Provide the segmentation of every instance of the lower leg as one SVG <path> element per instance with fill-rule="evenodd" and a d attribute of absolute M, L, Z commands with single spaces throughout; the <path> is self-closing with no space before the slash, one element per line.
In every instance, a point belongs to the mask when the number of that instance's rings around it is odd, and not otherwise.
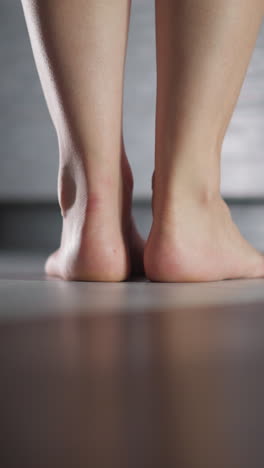
<path fill-rule="evenodd" d="M 139 252 L 143 245 L 134 228 L 131 216 L 132 176 L 125 152 L 122 131 L 122 110 L 124 67 L 130 7 L 130 0 L 114 0 L 108 1 L 86 0 L 48 0 L 42 1 L 22 0 L 25 15 L 34 55 L 45 96 L 58 138 L 60 157 L 58 184 L 58 194 L 63 220 L 63 225 L 60 249 L 49 258 L 46 264 L 46 273 L 67 279 L 115 281 L 125 279 L 129 274 L 131 265 L 130 252 L 132 246 Z"/>
<path fill-rule="evenodd" d="M 220 195 L 220 158 L 222 142 L 241 88 L 264 12 L 263 0 L 246 1 L 228 0 L 156 0 L 157 68 L 157 98 L 155 172 L 153 203 L 153 224 L 145 251 L 145 268 L 150 279 L 164 281 L 205 281 L 236 277 L 264 276 L 264 258 L 244 240 L 232 222 L 229 212 Z"/>

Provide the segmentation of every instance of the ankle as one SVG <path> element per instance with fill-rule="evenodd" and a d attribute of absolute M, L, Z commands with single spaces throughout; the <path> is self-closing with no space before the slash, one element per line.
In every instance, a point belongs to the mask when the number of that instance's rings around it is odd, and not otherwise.
<path fill-rule="evenodd" d="M 152 187 L 153 191 L 153 216 L 159 217 L 169 211 L 174 211 L 179 207 L 187 209 L 191 207 L 195 207 L 204 209 L 208 209 L 216 204 L 222 199 L 220 191 L 220 177 L 217 173 L 203 180 L 199 176 L 195 177 L 196 173 L 186 176 L 179 173 L 171 174 L 167 177 L 157 173 L 153 178 L 153 183 Z"/>
<path fill-rule="evenodd" d="M 103 218 L 108 217 L 118 222 L 131 207 L 132 200 L 133 180 L 132 173 L 128 164 L 123 162 L 119 169 L 105 173 L 100 169 L 100 174 L 98 173 L 92 177 L 90 176 L 96 171 L 87 171 L 82 159 L 73 158 L 68 161 L 61 163 L 58 176 L 58 199 L 61 210 L 61 214 L 65 218 L 71 215 L 71 219 L 75 218 L 79 218 L 81 214 L 91 217 L 95 214 L 97 218 L 101 214 Z"/>
<path fill-rule="evenodd" d="M 219 208 L 224 203 L 219 189 L 210 187 L 176 187 L 172 190 L 164 191 L 159 191 L 157 187 L 157 197 L 155 194 L 155 188 L 153 194 L 153 217 L 154 223 L 159 225 L 163 223 L 184 219 L 193 215 L 199 212 L 208 213 L 212 213 Z"/>
<path fill-rule="evenodd" d="M 163 205 L 169 203 L 180 203 L 184 200 L 196 201 L 202 204 L 209 203 L 220 197 L 220 179 L 221 169 L 220 165 L 221 147 L 220 143 L 215 144 L 209 141 L 206 149 L 203 144 L 195 148 L 189 143 L 170 150 L 167 148 L 162 155 L 158 150 L 155 158 L 156 162 L 155 177 L 153 181 L 153 189 L 156 201 L 160 200 Z"/>

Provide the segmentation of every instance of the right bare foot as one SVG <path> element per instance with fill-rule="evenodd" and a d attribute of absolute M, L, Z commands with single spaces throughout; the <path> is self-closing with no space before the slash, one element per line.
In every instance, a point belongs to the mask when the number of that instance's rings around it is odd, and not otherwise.
<path fill-rule="evenodd" d="M 144 243 L 137 231 L 131 214 L 132 192 L 133 184 L 132 173 L 125 155 L 122 160 L 122 173 L 119 183 L 119 189 L 108 180 L 102 181 L 99 193 L 88 193 L 84 176 L 84 171 L 76 166 L 74 168 L 65 167 L 59 178 L 60 182 L 59 195 L 63 218 L 63 225 L 60 248 L 47 258 L 45 270 L 48 275 L 67 280 L 94 281 L 122 281 L 128 278 L 131 273 L 143 273 L 143 253 Z"/>
<path fill-rule="evenodd" d="M 180 201 L 169 202 L 162 210 L 154 210 L 154 220 L 144 253 L 144 262 L 146 274 L 150 280 L 162 282 L 193 282 L 214 281 L 235 278 L 255 278 L 264 276 L 264 256 L 254 249 L 242 236 L 232 220 L 228 207 L 219 195 L 210 200 L 199 200 L 198 198 L 182 197 Z"/>

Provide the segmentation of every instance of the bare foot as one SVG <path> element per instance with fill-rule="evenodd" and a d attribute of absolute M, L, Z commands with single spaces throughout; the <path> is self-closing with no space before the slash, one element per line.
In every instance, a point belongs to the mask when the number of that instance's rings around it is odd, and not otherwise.
<path fill-rule="evenodd" d="M 133 183 L 132 174 L 126 156 L 123 156 L 120 185 L 120 190 L 110 190 L 106 183 L 102 183 L 100 194 L 88 194 L 81 170 L 65 168 L 59 179 L 60 181 L 59 196 L 62 209 L 63 223 L 60 248 L 47 259 L 45 266 L 45 270 L 48 275 L 59 277 L 66 280 L 95 281 L 108 281 L 113 282 L 126 280 L 133 273 L 141 274 L 144 270 L 143 263 L 143 255 L 144 243 L 137 231 L 131 213 Z"/>
<path fill-rule="evenodd" d="M 264 257 L 249 244 L 242 236 L 232 220 L 228 207 L 219 195 L 210 200 L 187 197 L 183 197 L 173 203 L 169 202 L 162 212 L 154 212 L 154 220 L 144 253 L 144 264 L 147 277 L 153 281 L 168 282 L 193 282 L 214 281 L 235 278 L 254 278 L 264 276 Z"/>

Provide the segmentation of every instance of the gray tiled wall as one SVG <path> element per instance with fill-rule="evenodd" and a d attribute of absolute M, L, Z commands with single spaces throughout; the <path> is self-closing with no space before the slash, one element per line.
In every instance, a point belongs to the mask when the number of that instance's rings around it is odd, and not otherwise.
<path fill-rule="evenodd" d="M 35 68 L 20 3 L 16 0 L 0 0 L 0 60 L 1 66 L 0 85 L 0 107 L 1 111 L 0 126 L 0 199 L 22 199 L 51 200 L 56 198 L 56 183 L 58 163 L 58 154 L 55 135 L 48 114 Z M 125 112 L 124 121 L 126 145 L 135 175 L 135 193 L 137 197 L 150 197 L 150 180 L 153 164 L 154 136 L 155 88 L 155 69 L 154 0 L 134 0 L 133 4 L 127 62 L 125 90 Z M 263 155 L 264 141 L 264 27 L 263 27 L 250 65 L 247 78 L 224 145 L 223 154 L 223 165 L 222 190 L 225 195 L 239 196 L 256 195 L 264 196 L 264 159 Z"/>

